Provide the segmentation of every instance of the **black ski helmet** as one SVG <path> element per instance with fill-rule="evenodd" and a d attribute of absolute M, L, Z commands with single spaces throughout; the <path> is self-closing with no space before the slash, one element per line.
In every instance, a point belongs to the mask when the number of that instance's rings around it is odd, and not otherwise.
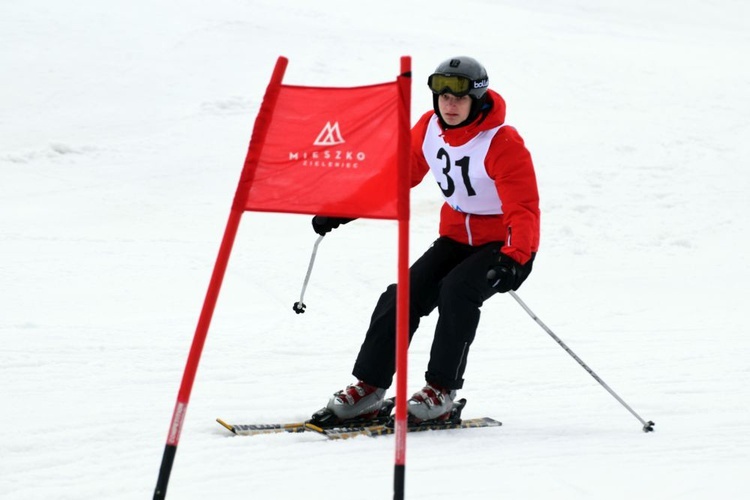
<path fill-rule="evenodd" d="M 486 94 L 489 84 L 489 80 L 485 67 L 475 59 L 467 56 L 458 56 L 446 60 L 439 64 L 434 72 L 428 79 L 428 85 L 433 93 L 433 107 L 435 112 L 440 119 L 444 128 L 457 128 L 468 124 L 474 121 L 482 111 L 488 108 Z M 439 96 L 444 93 L 449 93 L 460 96 L 468 95 L 473 99 L 470 113 L 466 120 L 460 124 L 451 127 L 445 123 L 440 113 L 438 103 Z M 449 77 L 461 77 L 453 80 Z"/>

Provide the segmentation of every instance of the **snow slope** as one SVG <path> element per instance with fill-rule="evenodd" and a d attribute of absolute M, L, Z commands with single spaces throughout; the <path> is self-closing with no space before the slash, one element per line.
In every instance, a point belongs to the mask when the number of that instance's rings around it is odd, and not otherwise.
<path fill-rule="evenodd" d="M 651 435 L 506 296 L 487 302 L 466 375 L 467 417 L 492 416 L 503 421 L 502 428 L 408 436 L 406 498 L 729 499 L 748 497 L 750 456 L 750 344 L 744 306 L 750 290 L 748 192 L 750 89 L 748 6 L 744 1 L 482 0 L 357 3 L 340 1 L 143 1 L 118 2 L 30 0 L 0 3 L 0 278 L 0 499 L 148 499 L 153 492 L 179 383 L 257 111 L 277 56 L 290 57 L 285 82 L 307 85 L 353 86 L 394 79 L 401 54 L 414 58 L 413 120 L 432 105 L 425 78 L 442 59 L 459 54 L 474 55 L 489 68 L 491 85 L 508 100 L 508 122 L 519 129 L 534 157 L 542 198 L 542 247 L 532 276 L 518 293 L 529 306 L 635 410 L 658 425 Z M 243 423 L 304 419 L 324 404 L 330 394 L 351 381 L 350 370 L 377 296 L 395 277 L 396 223 L 360 220 L 332 233 L 321 245 L 302 316 L 293 313 L 315 237 L 305 216 L 247 213 L 243 219 L 197 377 L 169 488 L 172 499 L 235 498 L 389 498 L 392 494 L 393 438 L 330 442 L 311 434 L 234 438 L 213 422 L 216 417 Z M 436 237 L 439 193 L 429 179 L 412 192 L 412 260 Z M 424 320 L 410 351 L 410 388 L 420 388 L 435 317 Z"/>

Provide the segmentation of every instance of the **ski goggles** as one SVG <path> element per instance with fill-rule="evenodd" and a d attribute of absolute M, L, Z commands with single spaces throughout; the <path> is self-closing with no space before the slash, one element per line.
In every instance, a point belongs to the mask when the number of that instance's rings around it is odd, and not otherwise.
<path fill-rule="evenodd" d="M 433 74 L 429 76 L 427 84 L 434 94 L 439 94 L 449 93 L 459 97 L 461 97 L 469 94 L 472 89 L 474 82 L 467 77 L 456 75 Z"/>

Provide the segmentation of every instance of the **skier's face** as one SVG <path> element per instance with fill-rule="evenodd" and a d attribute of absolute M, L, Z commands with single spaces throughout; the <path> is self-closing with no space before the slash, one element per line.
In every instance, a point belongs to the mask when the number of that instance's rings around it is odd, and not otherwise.
<path fill-rule="evenodd" d="M 444 93 L 439 96 L 438 101 L 438 107 L 443 120 L 448 125 L 453 126 L 458 125 L 463 122 L 468 118 L 471 108 L 471 97 L 467 95 L 459 97 L 449 93 Z"/>

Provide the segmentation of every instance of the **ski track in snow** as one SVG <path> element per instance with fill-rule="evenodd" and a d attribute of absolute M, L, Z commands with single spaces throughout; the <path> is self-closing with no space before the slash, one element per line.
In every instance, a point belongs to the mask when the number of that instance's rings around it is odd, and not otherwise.
<path fill-rule="evenodd" d="M 406 498 L 733 499 L 750 495 L 749 340 L 744 313 L 750 270 L 744 252 L 750 240 L 747 206 L 750 108 L 746 3 L 737 0 L 673 2 L 471 0 L 461 4 L 385 1 L 374 7 L 337 1 L 237 2 L 133 2 L 113 5 L 87 0 L 73 4 L 36 0 L 3 5 L 0 17 L 0 61 L 4 82 L 0 97 L 0 388 L 0 499 L 126 499 L 152 496 L 179 384 L 260 101 L 278 55 L 291 59 L 284 82 L 306 85 L 355 86 L 393 79 L 401 55 L 413 56 L 413 121 L 432 105 L 423 81 L 439 61 L 462 52 L 486 64 L 492 84 L 508 101 L 508 122 L 519 129 L 534 157 L 542 198 L 542 244 L 533 275 L 518 293 L 538 316 L 643 418 L 656 421 L 656 432 L 644 435 L 638 423 L 507 296 L 487 302 L 466 375 L 466 417 L 491 416 L 504 422 L 501 428 L 408 435 Z M 169 486 L 168 498 L 391 498 L 395 441 L 388 437 L 331 442 L 315 434 L 232 437 L 213 420 L 219 416 L 234 424 L 305 420 L 346 383 L 376 298 L 396 276 L 396 223 L 362 219 L 332 233 L 321 245 L 306 297 L 307 314 L 293 314 L 315 238 L 306 216 L 249 213 L 244 216 L 198 372 Z M 412 192 L 411 257 L 415 260 L 436 237 L 439 193 L 428 178 Z M 424 319 L 410 351 L 410 390 L 421 387 L 435 316 Z"/>

